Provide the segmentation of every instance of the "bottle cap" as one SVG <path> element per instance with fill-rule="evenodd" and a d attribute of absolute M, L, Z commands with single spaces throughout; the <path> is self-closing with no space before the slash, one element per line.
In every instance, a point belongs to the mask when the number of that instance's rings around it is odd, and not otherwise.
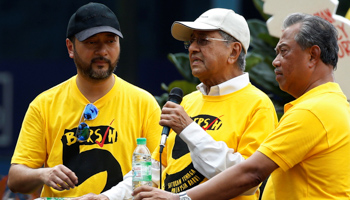
<path fill-rule="evenodd" d="M 146 145 L 146 138 L 137 138 L 137 144 L 140 145 Z"/>

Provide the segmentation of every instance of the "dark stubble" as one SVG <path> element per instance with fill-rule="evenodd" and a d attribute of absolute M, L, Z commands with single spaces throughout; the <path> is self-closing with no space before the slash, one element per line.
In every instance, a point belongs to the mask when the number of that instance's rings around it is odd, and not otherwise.
<path fill-rule="evenodd" d="M 76 66 L 78 70 L 82 75 L 90 78 L 96 80 L 100 80 L 107 79 L 115 70 L 119 59 L 119 55 L 118 57 L 113 63 L 108 59 L 103 57 L 99 57 L 92 59 L 90 63 L 87 63 L 82 60 L 76 50 L 74 50 L 74 61 Z M 98 69 L 96 70 L 93 69 L 92 64 L 98 60 L 102 60 L 108 63 L 108 67 L 109 66 L 107 70 L 103 70 L 103 68 L 102 66 L 98 66 Z"/>

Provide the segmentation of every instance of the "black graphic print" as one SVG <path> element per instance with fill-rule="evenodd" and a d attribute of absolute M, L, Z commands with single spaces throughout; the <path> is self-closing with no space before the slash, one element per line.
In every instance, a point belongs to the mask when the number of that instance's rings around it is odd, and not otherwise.
<path fill-rule="evenodd" d="M 195 169 L 192 162 L 184 169 L 176 173 L 172 174 L 166 174 L 164 182 L 164 190 L 174 193 L 178 193 L 187 190 L 200 184 L 205 178 L 202 174 Z M 215 131 L 219 130 L 222 126 L 222 122 L 220 119 L 223 115 L 218 117 L 209 115 L 199 115 L 191 118 L 198 124 L 206 131 Z M 172 158 L 175 160 L 179 159 L 183 156 L 190 152 L 186 143 L 177 135 L 175 138 L 174 146 L 172 152 Z"/>
<path fill-rule="evenodd" d="M 83 143 L 77 142 L 71 142 L 72 138 L 72 133 L 75 133 L 76 128 L 70 130 L 66 130 L 64 135 L 61 140 L 63 145 L 63 164 L 73 171 L 77 176 L 79 180 L 78 186 L 86 180 L 92 176 L 98 173 L 106 171 L 108 175 L 105 187 L 101 192 L 103 192 L 109 189 L 114 186 L 118 183 L 123 180 L 123 176 L 121 168 L 119 163 L 109 151 L 103 149 L 97 148 L 82 152 L 79 151 L 79 145 L 92 145 L 97 137 L 101 137 L 109 126 L 100 126 L 98 127 L 89 127 L 94 132 L 90 136 L 89 140 Z M 118 141 L 117 140 L 117 135 L 116 138 L 114 142 Z M 110 131 L 114 131 L 111 127 Z"/>

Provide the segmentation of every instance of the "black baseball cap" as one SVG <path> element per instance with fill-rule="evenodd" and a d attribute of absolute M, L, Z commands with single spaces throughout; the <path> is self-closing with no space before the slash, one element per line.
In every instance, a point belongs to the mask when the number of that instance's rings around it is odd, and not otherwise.
<path fill-rule="evenodd" d="M 71 17 L 68 24 L 66 36 L 68 38 L 74 35 L 79 41 L 83 41 L 88 38 L 98 33 L 105 32 L 111 32 L 117 35 L 122 38 L 123 38 L 120 27 L 119 22 L 115 14 L 106 6 L 104 4 L 91 2 L 79 8 Z"/>

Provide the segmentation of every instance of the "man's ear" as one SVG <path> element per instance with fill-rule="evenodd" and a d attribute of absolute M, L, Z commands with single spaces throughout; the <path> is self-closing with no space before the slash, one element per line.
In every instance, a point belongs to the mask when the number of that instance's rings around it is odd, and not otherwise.
<path fill-rule="evenodd" d="M 321 50 L 319 46 L 317 45 L 312 45 L 314 46 L 310 47 L 309 52 L 310 56 L 309 63 L 310 63 L 309 67 L 311 67 L 315 66 L 320 59 L 321 54 Z"/>
<path fill-rule="evenodd" d="M 243 50 L 242 47 L 241 43 L 238 42 L 234 42 L 230 44 L 232 46 L 230 46 L 231 48 L 231 52 L 229 57 L 228 60 L 229 63 L 232 64 L 237 60 L 242 50 Z"/>
<path fill-rule="evenodd" d="M 66 44 L 68 52 L 70 58 L 74 58 L 74 45 L 72 41 L 70 41 L 67 37 L 66 42 Z"/>

